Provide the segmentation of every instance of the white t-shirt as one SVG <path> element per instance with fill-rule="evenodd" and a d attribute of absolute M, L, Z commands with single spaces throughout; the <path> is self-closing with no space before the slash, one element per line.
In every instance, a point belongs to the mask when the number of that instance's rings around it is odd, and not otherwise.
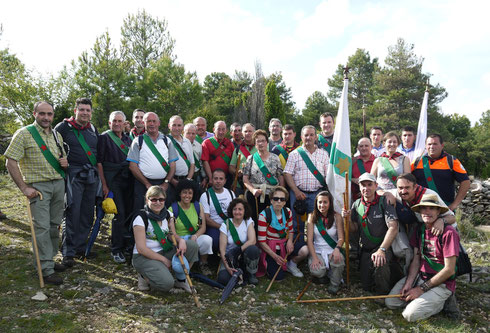
<path fill-rule="evenodd" d="M 200 199 L 200 203 L 202 206 L 205 214 L 209 214 L 211 219 L 217 223 L 222 224 L 224 220 L 219 216 L 214 206 L 212 198 L 209 193 L 209 204 L 208 201 L 208 193 L 206 192 L 201 195 Z M 223 192 L 219 193 L 216 193 L 216 196 L 223 212 L 223 213 L 227 214 L 227 210 L 230 203 L 235 197 L 235 194 L 231 190 L 231 197 L 229 189 L 223 188 Z"/>
<path fill-rule="evenodd" d="M 190 164 L 190 165 L 195 163 L 194 161 L 194 157 L 192 145 L 188 139 L 186 138 L 181 138 L 184 140 L 180 142 L 180 141 L 176 140 L 184 152 L 187 157 Z M 185 161 L 180 155 L 177 151 L 177 153 L 179 158 L 176 162 L 176 168 L 175 175 L 178 176 L 187 176 L 189 172 L 189 169 Z M 169 140 L 170 142 L 170 137 Z"/>
<path fill-rule="evenodd" d="M 158 252 L 162 250 L 162 248 L 156 237 L 152 223 L 148 220 L 148 226 L 145 234 L 146 236 L 146 245 L 151 251 Z M 133 222 L 133 226 L 142 226 L 144 229 L 145 225 L 141 216 L 137 216 Z M 165 233 L 169 231 L 168 223 L 167 219 L 162 221 L 161 229 Z M 133 254 L 138 254 L 137 248 L 135 245 L 133 249 Z M 169 210 L 169 217 L 173 217 L 173 215 Z"/>
<path fill-rule="evenodd" d="M 240 227 L 236 227 L 237 233 L 239 237 L 241 242 L 244 243 L 248 240 L 248 236 L 247 231 L 249 226 L 254 224 L 253 220 L 249 219 L 247 221 L 243 220 L 239 226 Z M 220 227 L 220 232 L 226 234 L 228 238 L 228 244 L 227 242 L 226 252 L 227 252 L 237 246 L 234 242 L 230 232 L 228 230 L 227 225 L 226 223 L 222 223 Z M 232 223 L 231 221 L 230 219 L 230 223 Z"/>

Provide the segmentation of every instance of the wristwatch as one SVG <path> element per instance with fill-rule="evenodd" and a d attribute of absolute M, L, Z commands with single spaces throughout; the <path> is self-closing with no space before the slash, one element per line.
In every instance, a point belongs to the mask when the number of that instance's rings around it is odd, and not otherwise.
<path fill-rule="evenodd" d="M 169 180 L 168 179 L 164 179 L 164 183 L 169 183 Z"/>
<path fill-rule="evenodd" d="M 378 248 L 383 252 L 386 253 L 386 248 L 382 247 Z"/>

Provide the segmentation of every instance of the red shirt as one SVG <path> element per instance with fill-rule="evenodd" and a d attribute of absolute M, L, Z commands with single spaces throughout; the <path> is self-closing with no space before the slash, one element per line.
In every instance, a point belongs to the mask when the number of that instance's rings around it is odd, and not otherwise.
<path fill-rule="evenodd" d="M 352 178 L 359 178 L 361 174 L 360 170 L 359 169 L 357 160 L 361 160 L 362 162 L 361 156 L 358 156 L 353 159 L 352 172 Z M 365 167 L 366 172 L 370 172 L 374 161 L 376 159 L 375 155 L 371 154 L 369 160 L 365 162 L 363 160 L 364 169 Z M 359 185 L 352 182 L 351 185 L 351 189 L 353 197 L 353 200 L 359 198 L 360 194 Z"/>
<path fill-rule="evenodd" d="M 216 156 L 216 151 L 221 150 L 225 152 L 227 156 L 231 159 L 234 150 L 234 146 L 232 142 L 227 137 L 222 140 L 217 140 L 220 145 L 217 150 L 209 139 L 206 139 L 202 144 L 202 150 L 201 161 L 208 161 L 210 165 L 211 171 L 212 173 L 215 169 L 222 168 L 227 174 L 229 166 L 220 155 Z"/>

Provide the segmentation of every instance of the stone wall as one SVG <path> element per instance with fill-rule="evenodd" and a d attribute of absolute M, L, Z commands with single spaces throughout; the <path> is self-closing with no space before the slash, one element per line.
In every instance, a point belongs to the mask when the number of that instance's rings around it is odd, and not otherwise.
<path fill-rule="evenodd" d="M 464 214 L 467 215 L 478 214 L 484 217 L 487 221 L 490 220 L 490 179 L 484 180 L 477 179 L 472 176 L 470 176 L 472 183 L 470 189 L 467 194 L 465 198 L 462 202 L 462 209 Z"/>

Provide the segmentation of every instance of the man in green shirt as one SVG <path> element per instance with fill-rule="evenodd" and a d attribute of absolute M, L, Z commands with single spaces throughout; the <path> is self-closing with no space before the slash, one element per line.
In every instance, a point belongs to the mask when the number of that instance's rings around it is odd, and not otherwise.
<path fill-rule="evenodd" d="M 61 136 L 52 129 L 51 125 L 54 115 L 53 106 L 47 102 L 42 101 L 35 104 L 33 114 L 35 119 L 34 123 L 18 130 L 14 135 L 10 144 L 5 153 L 7 160 L 6 165 L 12 179 L 25 196 L 29 199 L 38 248 L 41 267 L 45 283 L 58 285 L 63 283 L 63 279 L 54 272 L 56 271 L 65 271 L 65 266 L 55 263 L 53 259 L 58 252 L 59 242 L 59 227 L 63 216 L 65 188 L 64 184 L 65 170 L 68 166 L 67 159 L 62 148 L 63 140 Z M 38 193 L 42 194 L 42 199 Z"/>

